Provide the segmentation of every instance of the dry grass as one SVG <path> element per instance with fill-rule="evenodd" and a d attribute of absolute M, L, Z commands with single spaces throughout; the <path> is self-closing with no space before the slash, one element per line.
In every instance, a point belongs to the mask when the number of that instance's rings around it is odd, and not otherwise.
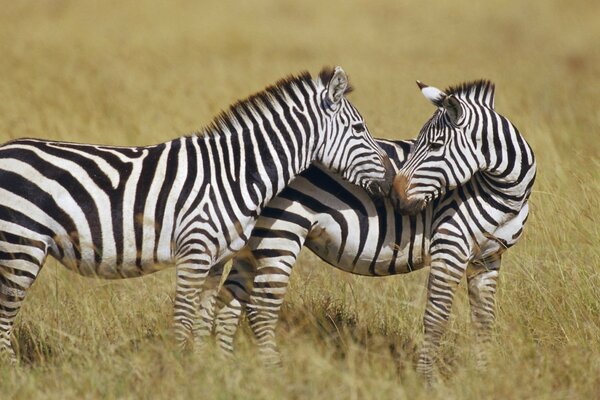
<path fill-rule="evenodd" d="M 305 253 L 294 276 L 280 331 L 286 366 L 280 371 L 266 371 L 256 364 L 248 331 L 241 335 L 238 363 L 224 363 L 210 353 L 201 358 L 176 353 L 169 330 L 174 289 L 173 270 L 121 283 L 82 279 L 49 261 L 19 314 L 16 328 L 23 368 L 0 367 L 1 398 L 340 398 L 344 399 L 425 398 L 594 398 L 600 393 L 600 139 L 600 48 L 598 44 L 600 3 L 587 1 L 506 2 L 502 1 L 430 3 L 401 1 L 309 2 L 254 1 L 250 2 L 81 2 L 49 1 L 1 2 L 0 23 L 0 140 L 26 136 L 127 145 L 154 143 L 196 130 L 232 101 L 257 90 L 287 74 L 307 69 L 314 73 L 324 64 L 341 64 L 351 76 L 357 89 L 352 97 L 377 137 L 412 138 L 433 110 L 416 89 L 415 78 L 440 87 L 483 76 L 497 82 L 497 108 L 519 127 L 536 151 L 539 172 L 526 236 L 505 258 L 501 278 L 497 332 L 490 368 L 485 374 L 475 370 L 471 346 L 472 336 L 464 287 L 457 298 L 450 333 L 442 345 L 444 384 L 428 393 L 413 372 L 413 358 L 421 337 L 425 272 L 385 279 L 356 278 L 327 268 L 311 254 Z"/>

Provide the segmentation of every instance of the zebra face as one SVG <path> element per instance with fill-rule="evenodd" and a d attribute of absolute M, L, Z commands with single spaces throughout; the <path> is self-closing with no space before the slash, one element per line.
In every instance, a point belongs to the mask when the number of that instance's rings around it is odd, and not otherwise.
<path fill-rule="evenodd" d="M 324 87 L 321 104 L 324 115 L 324 140 L 317 154 L 317 161 L 327 168 L 338 173 L 346 180 L 364 188 L 373 195 L 380 197 L 387 196 L 390 192 L 394 177 L 395 171 L 387 155 L 377 144 L 370 133 L 365 121 L 356 108 L 343 96 L 350 91 L 346 74 L 340 67 L 336 68 L 330 79 L 320 77 Z"/>
<path fill-rule="evenodd" d="M 417 82 L 423 93 L 438 108 L 431 118 L 424 125 L 405 163 L 395 176 L 391 198 L 396 208 L 400 213 L 412 215 L 423 210 L 431 201 L 471 179 L 474 173 L 481 169 L 481 157 L 477 150 L 477 137 L 476 118 L 471 118 L 476 105 L 453 94 L 448 95 L 440 90 Z"/>

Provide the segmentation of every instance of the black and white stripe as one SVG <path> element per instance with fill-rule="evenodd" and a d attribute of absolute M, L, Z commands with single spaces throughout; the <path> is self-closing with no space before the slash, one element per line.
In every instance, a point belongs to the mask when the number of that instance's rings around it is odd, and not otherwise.
<path fill-rule="evenodd" d="M 449 315 L 455 288 L 463 276 L 467 276 L 473 321 L 476 326 L 480 349 L 478 356 L 481 364 L 485 364 L 485 351 L 494 317 L 494 301 L 501 254 L 519 239 L 528 215 L 527 202 L 535 176 L 535 163 L 532 151 L 513 125 L 493 110 L 494 87 L 490 82 L 479 81 L 448 90 L 448 94 L 423 86 L 424 91 L 439 107 L 415 142 L 378 142 L 398 170 L 392 201 L 376 202 L 363 190 L 348 185 L 328 172 L 316 167 L 309 168 L 264 209 L 248 244 L 250 250 L 237 256 L 224 288 L 220 293 L 216 329 L 219 345 L 227 352 L 232 352 L 232 340 L 242 309 L 247 305 L 251 325 L 257 337 L 261 356 L 269 363 L 279 363 L 274 330 L 293 265 L 304 244 L 331 265 L 348 272 L 369 276 L 386 276 L 408 272 L 431 265 L 427 308 L 425 314 L 425 337 L 418 370 L 431 379 L 435 352 Z M 461 108 L 450 110 L 446 97 L 458 99 Z"/>
<path fill-rule="evenodd" d="M 154 272 L 166 265 L 176 264 L 177 284 L 174 315 L 176 339 L 183 344 L 192 334 L 205 278 L 212 267 L 222 263 L 244 246 L 263 207 L 314 160 L 341 173 L 347 180 L 377 192 L 389 191 L 393 176 L 386 157 L 371 137 L 360 114 L 344 97 L 349 85 L 345 73 L 339 67 L 334 70 L 324 69 L 315 82 L 307 73 L 286 79 L 249 98 L 234 105 L 202 133 L 152 146 L 126 148 L 26 139 L 12 141 L 0 146 L 0 347 L 14 360 L 15 356 L 10 341 L 13 322 L 28 289 L 35 279 L 49 254 L 72 270 L 84 275 L 112 279 L 135 277 Z"/>

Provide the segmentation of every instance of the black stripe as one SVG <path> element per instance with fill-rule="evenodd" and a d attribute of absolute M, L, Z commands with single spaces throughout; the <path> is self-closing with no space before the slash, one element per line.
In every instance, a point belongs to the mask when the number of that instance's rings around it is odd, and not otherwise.
<path fill-rule="evenodd" d="M 375 276 L 377 271 L 375 269 L 376 264 L 382 249 L 384 242 L 387 237 L 387 210 L 383 201 L 375 202 L 374 203 L 376 210 L 376 214 L 378 217 L 378 237 L 376 246 L 372 261 L 369 267 L 369 271 Z M 360 219 L 360 221 L 365 220 L 367 226 L 369 222 L 367 216 L 364 218 Z M 366 243 L 366 237 L 365 240 Z"/>
<path fill-rule="evenodd" d="M 155 223 L 154 262 L 158 262 L 158 247 L 167 201 L 173 187 L 179 166 L 179 153 L 181 149 L 181 140 L 176 140 L 171 142 L 171 147 L 168 154 L 166 164 L 165 177 L 157 198 L 154 219 Z"/>
<path fill-rule="evenodd" d="M 146 202 L 151 185 L 157 171 L 157 167 L 160 157 L 165 149 L 166 144 L 162 144 L 148 150 L 148 154 L 144 159 L 142 165 L 139 179 L 136 187 L 133 211 L 133 219 L 135 236 L 136 250 L 136 264 L 141 270 L 142 264 L 141 256 L 142 254 L 143 227 L 145 218 L 150 218 L 155 216 L 145 216 L 144 211 Z"/>
<path fill-rule="evenodd" d="M 269 238 L 274 239 L 285 239 L 289 241 L 293 241 L 299 248 L 302 246 L 302 242 L 300 238 L 296 234 L 286 230 L 276 229 L 271 229 L 256 227 L 252 232 L 252 236 L 256 238 L 260 238 L 265 239 Z"/>
<path fill-rule="evenodd" d="M 22 176 L 8 171 L 0 171 L 0 182 L 2 182 L 5 189 L 20 197 L 29 201 L 58 222 L 63 228 L 73 244 L 76 260 L 78 266 L 81 259 L 79 236 L 75 225 L 70 215 L 63 210 L 50 195 L 45 192 Z M 18 211 L 11 209 L 3 205 L 0 209 L 0 219 L 12 222 L 38 232 L 46 234 L 50 237 L 55 237 L 56 233 L 51 231 L 39 223 L 42 221 L 33 221 L 30 217 L 25 215 Z M 50 166 L 46 165 L 47 169 L 45 172 L 49 171 Z"/>

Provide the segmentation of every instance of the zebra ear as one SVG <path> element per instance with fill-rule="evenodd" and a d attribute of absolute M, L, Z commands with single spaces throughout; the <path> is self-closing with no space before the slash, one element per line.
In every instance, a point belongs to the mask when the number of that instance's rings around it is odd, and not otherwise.
<path fill-rule="evenodd" d="M 443 99 L 442 104 L 448 115 L 451 121 L 455 125 L 457 125 L 463 114 L 462 106 L 457 98 L 453 95 L 449 95 Z"/>
<path fill-rule="evenodd" d="M 329 103 L 335 107 L 341 100 L 348 87 L 348 78 L 346 74 L 343 69 L 339 65 L 335 69 L 332 77 L 327 85 L 327 99 Z"/>
<path fill-rule="evenodd" d="M 422 93 L 425 97 L 437 107 L 442 107 L 442 103 L 443 99 L 447 96 L 444 92 L 434 87 L 429 86 L 425 84 L 418 80 L 416 82 Z"/>

